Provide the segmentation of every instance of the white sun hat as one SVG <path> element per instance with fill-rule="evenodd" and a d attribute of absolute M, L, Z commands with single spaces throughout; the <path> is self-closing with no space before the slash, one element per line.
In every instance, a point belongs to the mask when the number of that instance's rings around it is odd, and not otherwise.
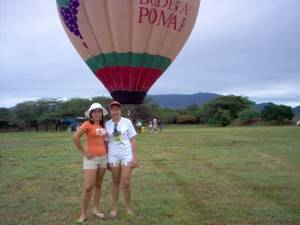
<path fill-rule="evenodd" d="M 86 116 L 84 117 L 90 118 L 90 112 L 93 110 L 97 109 L 101 109 L 103 113 L 103 117 L 104 116 L 108 115 L 108 111 L 99 103 L 93 103 L 87 111 L 85 111 L 84 115 Z"/>

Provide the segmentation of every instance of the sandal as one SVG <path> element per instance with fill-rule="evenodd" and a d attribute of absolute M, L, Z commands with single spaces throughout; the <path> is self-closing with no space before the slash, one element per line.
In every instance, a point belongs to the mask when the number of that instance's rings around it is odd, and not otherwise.
<path fill-rule="evenodd" d="M 81 224 L 85 222 L 87 219 L 87 217 L 83 218 L 79 218 L 77 221 L 77 224 Z"/>
<path fill-rule="evenodd" d="M 118 213 L 116 210 L 112 210 L 110 213 L 110 215 L 112 218 L 116 218 Z"/>
<path fill-rule="evenodd" d="M 127 214 L 132 216 L 133 214 L 134 216 L 134 213 L 132 209 L 131 208 L 127 208 L 129 209 L 126 209 Z"/>
<path fill-rule="evenodd" d="M 105 218 L 105 215 L 102 213 L 98 211 L 93 210 L 93 215 L 97 217 L 102 219 Z"/>

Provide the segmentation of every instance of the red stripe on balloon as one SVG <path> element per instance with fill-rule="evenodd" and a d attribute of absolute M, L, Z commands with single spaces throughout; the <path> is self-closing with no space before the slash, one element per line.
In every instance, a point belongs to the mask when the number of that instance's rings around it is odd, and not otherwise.
<path fill-rule="evenodd" d="M 142 91 L 147 92 L 158 78 L 160 77 L 163 71 L 156 69 L 152 68 L 140 67 L 121 67 L 118 66 L 114 67 L 107 67 L 99 70 L 95 72 L 96 77 L 101 81 L 108 90 L 110 92 L 117 90 Z"/>

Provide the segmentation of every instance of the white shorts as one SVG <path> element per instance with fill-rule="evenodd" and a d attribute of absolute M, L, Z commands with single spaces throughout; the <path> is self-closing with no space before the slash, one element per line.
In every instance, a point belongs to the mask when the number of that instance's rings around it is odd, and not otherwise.
<path fill-rule="evenodd" d="M 128 164 L 128 166 L 132 164 L 133 159 L 132 154 L 130 154 L 128 155 L 123 156 L 119 155 L 120 156 L 112 155 L 108 155 L 108 162 L 110 165 L 111 166 L 118 166 L 123 165 L 127 166 Z"/>
<path fill-rule="evenodd" d="M 98 169 L 98 167 L 102 168 L 106 168 L 107 166 L 107 155 L 103 155 L 105 156 L 96 156 L 89 158 L 84 157 L 83 160 L 83 169 Z"/>

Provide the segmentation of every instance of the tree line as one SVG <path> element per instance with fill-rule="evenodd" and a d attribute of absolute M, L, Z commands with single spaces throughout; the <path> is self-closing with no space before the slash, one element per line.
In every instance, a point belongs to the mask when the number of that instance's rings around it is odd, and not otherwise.
<path fill-rule="evenodd" d="M 280 124 L 291 121 L 294 115 L 292 107 L 284 105 L 277 105 L 273 103 L 268 103 L 260 112 L 255 109 L 254 102 L 243 96 L 228 95 L 218 97 L 208 102 L 201 107 L 194 103 L 182 109 L 176 109 L 163 108 L 153 102 L 151 98 L 146 98 L 143 104 L 139 105 L 124 105 L 123 110 L 123 115 L 134 120 L 139 120 L 143 122 L 145 127 L 147 122 L 155 117 L 160 119 L 163 124 L 209 124 L 221 126 L 226 126 L 236 121 L 240 124 L 250 124 L 258 121 L 275 123 Z M 83 117 L 84 111 L 88 109 L 92 102 L 100 102 L 103 106 L 107 108 L 111 98 L 107 97 L 95 97 L 91 98 L 73 98 L 65 101 L 56 99 L 41 99 L 34 101 L 28 101 L 18 104 L 12 108 L 0 108 L 0 129 L 6 129 L 23 130 L 41 127 L 46 130 L 51 129 L 62 119 Z"/>

